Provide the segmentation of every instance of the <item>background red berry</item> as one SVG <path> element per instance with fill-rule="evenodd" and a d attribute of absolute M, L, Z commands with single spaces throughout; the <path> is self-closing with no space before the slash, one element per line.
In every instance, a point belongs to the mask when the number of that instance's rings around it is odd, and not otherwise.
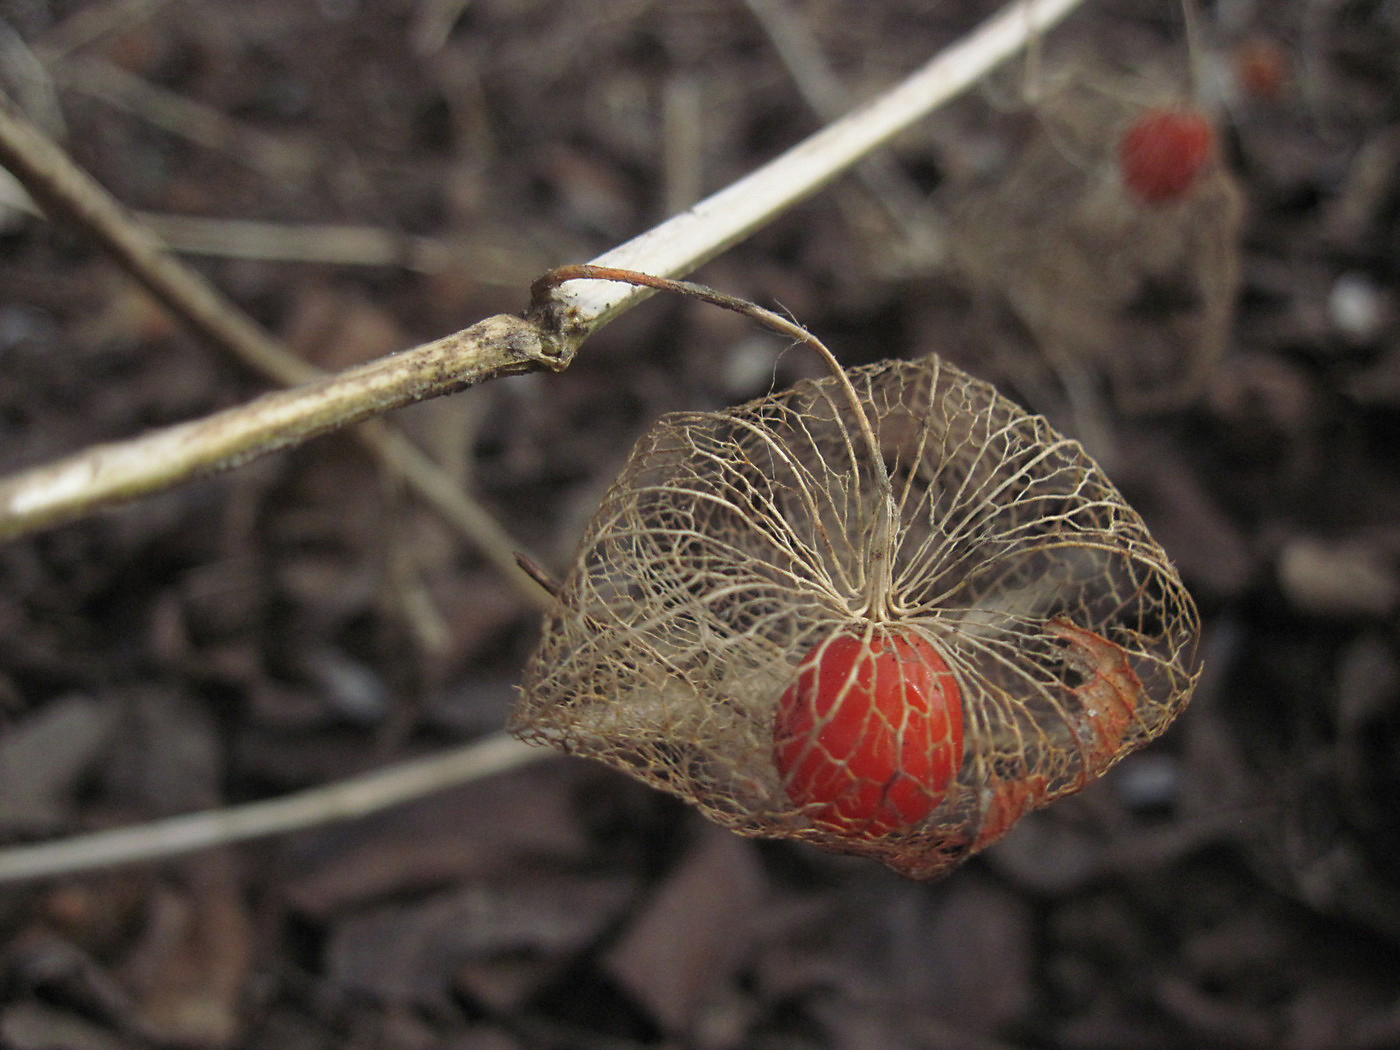
<path fill-rule="evenodd" d="M 1126 131 L 1119 144 L 1119 161 L 1124 183 L 1130 192 L 1146 203 L 1162 203 L 1178 200 L 1188 193 L 1209 159 L 1214 146 L 1214 131 L 1208 120 L 1196 111 L 1153 109 L 1143 114 Z"/>

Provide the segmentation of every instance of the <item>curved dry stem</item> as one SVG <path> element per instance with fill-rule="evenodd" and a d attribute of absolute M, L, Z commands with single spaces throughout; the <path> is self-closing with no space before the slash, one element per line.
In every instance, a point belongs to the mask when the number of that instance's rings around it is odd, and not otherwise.
<path fill-rule="evenodd" d="M 363 817 L 410 800 L 533 763 L 550 754 L 523 744 L 500 732 L 455 750 L 390 766 L 364 775 L 268 801 L 178 816 L 173 818 L 34 845 L 0 849 L 0 884 L 72 874 L 129 863 L 166 859 L 196 851 Z"/>
<path fill-rule="evenodd" d="M 890 552 L 893 539 L 895 508 L 889 476 L 865 406 L 836 357 L 813 333 L 788 318 L 752 302 L 697 283 L 672 279 L 621 268 L 587 264 L 558 267 L 539 278 L 532 286 L 532 313 L 545 317 L 554 301 L 554 293 L 566 282 L 581 280 L 615 282 L 694 298 L 736 312 L 816 352 L 847 402 L 868 454 L 866 464 L 874 481 L 873 521 L 869 525 L 874 538 L 867 577 L 869 601 L 865 613 L 877 621 L 889 618 L 889 596 L 891 587 Z M 862 460 L 853 456 L 851 461 L 858 473 Z"/>

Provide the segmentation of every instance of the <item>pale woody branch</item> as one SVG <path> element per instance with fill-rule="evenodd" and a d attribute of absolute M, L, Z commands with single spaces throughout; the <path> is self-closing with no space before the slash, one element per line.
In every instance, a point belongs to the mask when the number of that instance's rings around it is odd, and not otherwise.
<path fill-rule="evenodd" d="M 553 358 L 535 327 L 519 318 L 498 315 L 448 337 L 292 389 L 266 394 L 250 403 L 127 441 L 92 447 L 77 455 L 0 482 L 0 540 L 65 519 L 82 506 L 109 506 L 171 487 L 423 399 L 449 394 L 482 381 L 552 366 Z"/>
<path fill-rule="evenodd" d="M 136 861 L 149 861 L 293 830 L 358 818 L 430 793 L 552 757 L 553 753 L 520 742 L 500 731 L 454 750 L 406 761 L 355 777 L 274 799 L 229 808 L 186 814 L 138 826 L 91 833 L 61 840 L 0 850 L 0 885 L 40 877 L 49 877 Z"/>
<path fill-rule="evenodd" d="M 825 127 L 759 169 L 657 227 L 592 260 L 595 265 L 643 272 L 665 277 L 681 277 L 738 242 L 833 179 L 971 85 L 1003 61 L 1036 40 L 1083 0 L 1023 0 L 1012 4 L 879 97 Z M 649 290 L 604 282 L 577 282 L 556 292 L 559 316 L 566 321 L 566 331 L 581 338 L 650 294 Z"/>
<path fill-rule="evenodd" d="M 132 441 L 90 449 L 67 460 L 0 481 L 0 538 L 17 536 L 88 513 L 104 505 L 169 488 L 195 476 L 216 472 L 414 400 L 448 393 L 495 374 L 490 364 L 474 379 L 463 379 L 478 363 L 447 367 L 447 349 L 478 352 L 479 325 L 431 344 L 309 386 Z M 1006 9 L 883 95 L 788 150 L 767 165 L 657 227 L 593 260 L 600 265 L 670 276 L 684 275 L 834 179 L 837 175 L 968 86 L 1054 24 L 1083 0 L 1021 0 Z M 0 103 L 0 130 L 20 141 L 24 149 L 8 148 L 0 135 L 0 157 L 44 204 L 56 188 L 44 176 L 66 172 L 56 189 L 88 210 L 83 217 L 89 228 L 111 230 L 107 242 L 128 268 L 190 324 L 285 383 L 312 379 L 310 366 L 286 357 L 279 346 L 242 316 L 227 309 L 217 293 L 166 256 L 155 239 L 131 234 L 133 223 L 100 188 L 68 185 L 87 178 L 67 164 L 58 149 L 28 128 L 7 104 Z M 585 337 L 651 292 L 604 282 L 579 281 L 556 290 L 537 334 L 542 346 L 560 332 L 566 337 L 532 365 L 562 368 Z M 46 161 L 47 171 L 28 171 L 34 156 Z M 407 374 L 420 364 L 428 373 L 417 382 Z M 482 323 L 497 326 L 520 322 L 497 317 Z M 393 396 L 365 375 L 401 391 Z"/>

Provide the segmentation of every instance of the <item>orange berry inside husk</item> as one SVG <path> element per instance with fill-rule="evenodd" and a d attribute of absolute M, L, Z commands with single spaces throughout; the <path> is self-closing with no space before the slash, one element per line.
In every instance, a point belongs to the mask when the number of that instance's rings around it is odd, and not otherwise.
<path fill-rule="evenodd" d="M 816 644 L 798 667 L 796 678 L 779 700 L 774 726 L 773 757 L 789 799 L 820 828 L 853 837 L 870 839 L 910 829 L 930 816 L 944 799 L 963 759 L 963 723 L 961 697 L 956 680 L 938 649 L 919 633 L 889 628 L 871 633 L 837 632 Z"/>
<path fill-rule="evenodd" d="M 1153 109 L 1143 114 L 1127 129 L 1119 143 L 1119 162 L 1124 183 L 1131 193 L 1146 203 L 1157 204 L 1179 200 L 1189 192 L 1209 159 L 1214 146 L 1214 131 L 1209 121 L 1200 113 L 1190 110 Z"/>

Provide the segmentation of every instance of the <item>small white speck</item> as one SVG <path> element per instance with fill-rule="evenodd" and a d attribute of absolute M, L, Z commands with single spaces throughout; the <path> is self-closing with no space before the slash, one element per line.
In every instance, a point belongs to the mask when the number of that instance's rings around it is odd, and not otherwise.
<path fill-rule="evenodd" d="M 1368 275 L 1354 272 L 1340 274 L 1333 285 L 1328 302 L 1328 310 L 1333 324 L 1343 334 L 1356 340 L 1369 340 L 1377 335 L 1385 319 L 1386 312 L 1383 294 Z"/>

